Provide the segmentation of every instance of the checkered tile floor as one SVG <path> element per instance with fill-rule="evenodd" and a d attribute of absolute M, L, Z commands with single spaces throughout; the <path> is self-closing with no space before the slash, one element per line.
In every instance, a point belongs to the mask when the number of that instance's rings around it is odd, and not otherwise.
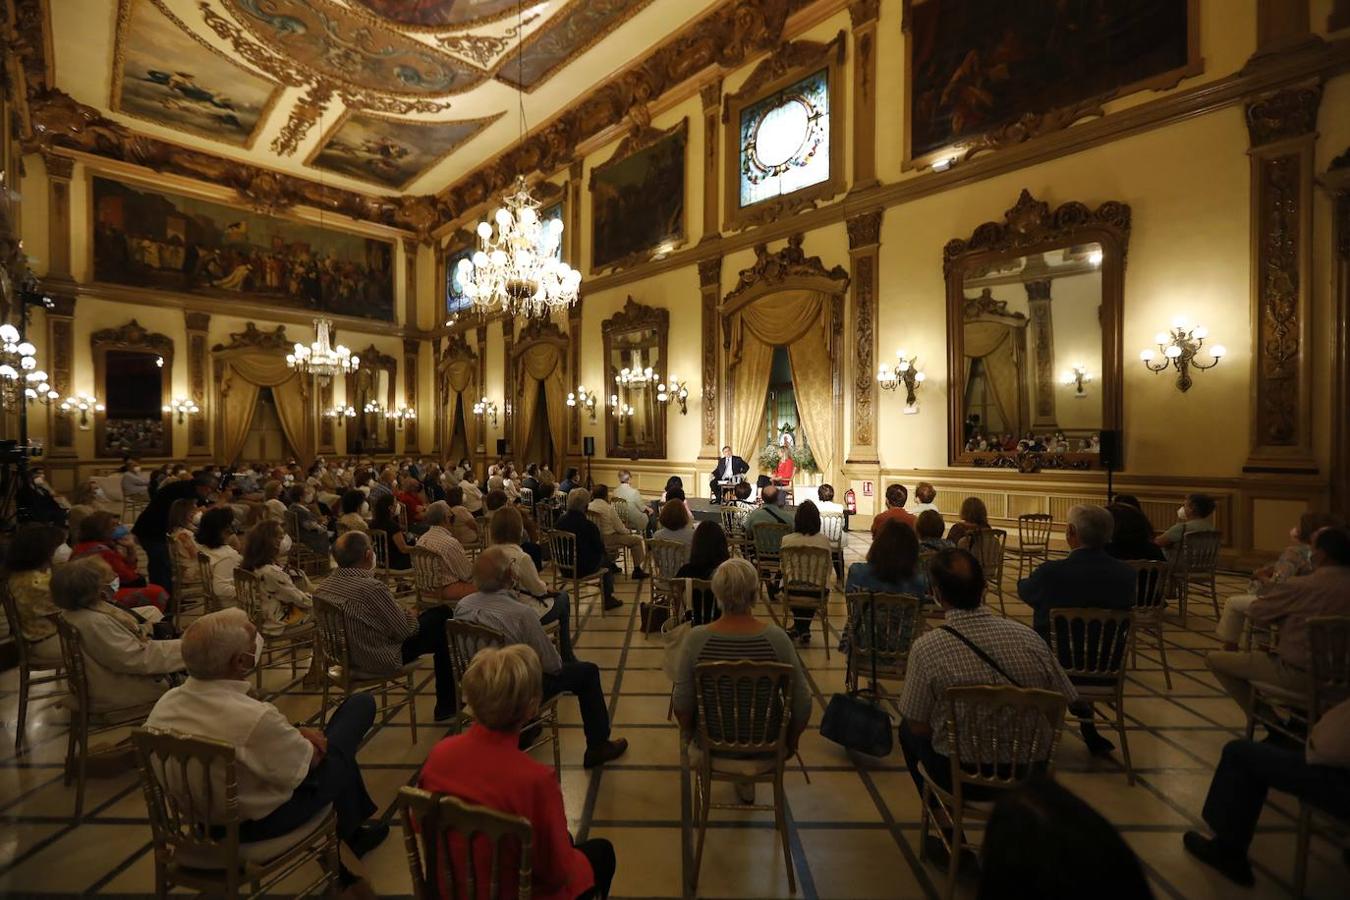
<path fill-rule="evenodd" d="M 1074 728 L 1066 730 L 1057 761 L 1058 778 L 1115 823 L 1140 855 L 1159 898 L 1288 897 L 1294 850 L 1294 802 L 1279 794 L 1267 805 L 1252 852 L 1258 879 L 1254 891 L 1243 892 L 1185 855 L 1181 832 L 1201 825 L 1198 813 L 1223 744 L 1241 732 L 1243 717 L 1205 669 L 1203 655 L 1216 646 L 1213 611 L 1194 601 L 1184 628 L 1174 617 L 1165 629 L 1175 688 L 1166 691 L 1158 661 L 1145 640 L 1125 691 L 1130 744 L 1139 782 L 1130 788 L 1119 765 L 1089 757 Z M 605 836 L 615 843 L 619 861 L 615 897 L 677 897 L 681 888 L 680 811 L 677 731 L 666 719 L 669 685 L 661 670 L 661 644 L 638 631 L 633 582 L 622 579 L 623 609 L 605 616 L 589 611 L 576 642 L 578 655 L 600 665 L 617 736 L 629 738 L 631 749 L 619 762 L 589 773 L 581 768 L 583 739 L 575 704 L 563 701 L 563 786 L 570 825 L 577 836 Z M 29 707 L 30 752 L 16 761 L 13 752 L 17 676 L 12 671 L 0 678 L 0 719 L 6 725 L 0 747 L 0 896 L 63 895 L 139 896 L 153 892 L 152 853 L 143 799 L 133 772 L 89 781 L 85 823 L 72 825 L 73 792 L 61 783 L 67 714 L 51 699 Z M 936 896 L 942 872 L 917 860 L 919 802 L 898 750 L 880 764 L 862 764 L 819 736 L 816 726 L 831 693 L 842 688 L 844 659 L 836 652 L 827 663 L 819 631 L 813 644 L 801 652 L 815 697 L 813 720 L 801 748 L 811 783 L 796 769 L 787 775 L 792 846 L 800 897 L 883 898 Z M 699 881 L 700 897 L 789 897 L 781 850 L 768 813 L 716 811 Z M 444 730 L 424 725 L 412 744 L 405 711 L 374 729 L 360 755 L 370 791 L 395 829 L 389 840 L 362 862 L 372 885 L 382 897 L 410 896 L 410 883 L 397 819 L 388 808 L 399 786 L 414 782 L 419 764 Z M 1309 895 L 1346 898 L 1350 876 L 1334 846 L 1317 839 L 1310 867 Z M 274 699 L 280 709 L 296 721 L 316 718 L 319 700 L 314 693 L 292 691 Z M 434 703 L 429 658 L 422 669 L 419 721 L 430 722 Z M 1015 564 L 1010 564 L 1004 582 L 1009 614 L 1027 622 L 1031 611 L 1015 599 Z M 1246 578 L 1223 575 L 1220 594 L 1241 592 Z M 854 535 L 848 553 L 851 562 L 865 552 L 866 537 Z M 843 619 L 843 597 L 837 595 L 831 617 L 836 629 Z M 962 882 L 962 895 L 974 895 L 974 882 Z M 274 687 L 290 676 L 276 671 Z M 552 763 L 546 746 L 539 759 Z"/>

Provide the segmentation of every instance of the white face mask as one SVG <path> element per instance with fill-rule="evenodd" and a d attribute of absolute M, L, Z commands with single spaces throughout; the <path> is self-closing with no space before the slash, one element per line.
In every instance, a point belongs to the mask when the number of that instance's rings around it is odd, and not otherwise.
<path fill-rule="evenodd" d="M 1184 504 L 1178 507 L 1177 512 L 1177 516 L 1179 520 L 1185 521 L 1187 518 L 1186 506 Z"/>
<path fill-rule="evenodd" d="M 203 513 L 199 510 L 192 515 L 191 519 L 191 523 L 194 528 L 198 527 L 201 521 Z"/>
<path fill-rule="evenodd" d="M 120 588 L 120 577 L 115 576 L 109 584 L 109 588 L 110 596 L 115 597 Z"/>
<path fill-rule="evenodd" d="M 1289 536 L 1292 543 L 1301 543 L 1302 541 L 1298 526 L 1295 526 L 1290 529 Z"/>
<path fill-rule="evenodd" d="M 279 549 L 281 554 L 284 555 L 288 553 L 292 549 L 293 543 L 292 539 L 287 533 L 281 540 Z"/>

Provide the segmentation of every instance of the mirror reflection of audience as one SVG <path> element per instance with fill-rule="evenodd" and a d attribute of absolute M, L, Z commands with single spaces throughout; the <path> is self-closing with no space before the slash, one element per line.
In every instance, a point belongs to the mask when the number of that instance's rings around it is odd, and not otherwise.
<path fill-rule="evenodd" d="M 117 584 L 114 602 L 123 607 L 153 606 L 162 612 L 167 607 L 169 596 L 165 587 L 150 583 L 136 568 L 137 559 L 135 543 L 130 534 L 130 529 L 118 523 L 118 517 L 106 511 L 97 511 L 84 518 L 80 526 L 79 541 L 72 550 L 71 560 L 94 556 L 103 560 L 115 574 Z"/>

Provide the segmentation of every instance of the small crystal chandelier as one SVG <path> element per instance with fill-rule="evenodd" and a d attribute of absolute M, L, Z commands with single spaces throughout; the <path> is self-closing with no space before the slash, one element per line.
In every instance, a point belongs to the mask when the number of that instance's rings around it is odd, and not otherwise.
<path fill-rule="evenodd" d="M 201 413 L 200 407 L 192 400 L 188 398 L 174 397 L 170 404 L 162 405 L 162 412 L 171 414 L 175 416 L 179 424 L 184 423 L 186 417 Z"/>
<path fill-rule="evenodd" d="M 316 340 L 308 347 L 298 342 L 294 344 L 294 352 L 286 356 L 287 365 L 302 374 L 310 374 L 325 385 L 334 375 L 355 372 L 359 367 L 359 360 L 344 344 L 330 345 L 331 320 L 317 317 L 314 321 L 316 332 Z"/>
<path fill-rule="evenodd" d="M 633 350 L 631 365 L 623 368 L 615 377 L 615 382 L 621 387 L 628 390 L 641 390 L 657 384 L 660 380 L 659 374 L 650 366 L 643 367 L 641 354 L 641 350 Z"/>
<path fill-rule="evenodd" d="M 54 394 L 47 380 L 47 373 L 37 369 L 36 349 L 32 343 L 22 340 L 18 329 L 12 324 L 6 323 L 0 326 L 0 399 L 6 409 L 16 409 L 22 402 L 40 398 L 46 400 L 52 399 Z"/>
<path fill-rule="evenodd" d="M 340 405 L 328 409 L 324 411 L 323 415 L 328 418 L 338 419 L 345 418 L 354 418 L 357 413 L 354 407 L 347 405 L 344 406 Z"/>

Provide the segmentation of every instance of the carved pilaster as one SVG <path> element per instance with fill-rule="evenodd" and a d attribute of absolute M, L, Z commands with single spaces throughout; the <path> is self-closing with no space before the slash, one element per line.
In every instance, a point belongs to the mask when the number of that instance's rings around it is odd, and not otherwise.
<path fill-rule="evenodd" d="M 718 124 L 722 94 L 722 78 L 703 86 L 700 93 L 703 112 L 703 164 L 703 217 L 701 241 L 710 240 L 718 236 L 720 181 L 718 166 Z"/>
<path fill-rule="evenodd" d="M 45 277 L 49 282 L 71 281 L 71 228 L 70 185 L 74 162 L 71 158 L 47 153 L 44 157 L 48 178 L 49 193 L 48 230 L 48 265 Z"/>
<path fill-rule="evenodd" d="M 209 407 L 211 392 L 208 387 L 211 383 L 211 358 L 208 352 L 208 336 L 210 313 L 195 311 L 184 311 L 187 342 L 189 394 L 200 410 L 199 414 L 189 417 L 188 436 L 188 456 L 207 456 L 210 452 L 208 423 L 211 417 Z"/>
<path fill-rule="evenodd" d="M 403 252 L 405 270 L 404 313 L 403 321 L 406 327 L 412 329 L 421 327 L 417 317 L 418 302 L 417 265 L 418 242 L 414 239 L 404 237 L 401 241 Z"/>
<path fill-rule="evenodd" d="M 1052 280 L 1047 278 L 1024 282 L 1028 300 L 1031 362 L 1034 388 L 1032 402 L 1032 428 L 1052 430 L 1058 429 L 1055 398 L 1053 319 L 1051 297 Z"/>
<path fill-rule="evenodd" d="M 478 358 L 478 373 L 477 384 L 483 396 L 487 396 L 486 364 L 487 352 L 488 329 L 486 324 L 480 324 L 476 330 L 476 334 Z M 471 452 L 485 453 L 488 440 L 487 432 L 491 425 L 490 420 L 481 422 L 476 432 L 480 444 L 475 448 L 471 448 Z M 466 410 L 466 415 L 471 414 L 470 410 Z"/>
<path fill-rule="evenodd" d="M 432 455 L 441 460 L 450 443 L 445 435 L 446 401 L 449 395 L 445 383 L 446 377 L 440 367 L 444 342 L 443 337 L 438 335 L 433 340 L 433 357 L 432 362 L 433 384 L 432 402 L 434 411 Z"/>
<path fill-rule="evenodd" d="M 404 405 L 415 412 L 419 410 L 418 396 L 419 374 L 419 365 L 421 341 L 413 338 L 403 339 L 404 371 Z M 420 452 L 419 441 L 418 420 L 414 418 L 404 423 L 404 453 L 415 454 Z"/>
<path fill-rule="evenodd" d="M 1289 87 L 1257 98 L 1246 106 L 1246 116 L 1251 141 L 1252 263 L 1251 311 L 1252 345 L 1252 447 L 1245 471 L 1317 471 L 1312 445 L 1310 310 L 1311 303 L 1312 193 L 1317 113 L 1322 91 L 1320 82 Z"/>
<path fill-rule="evenodd" d="M 63 398 L 72 394 L 74 331 L 73 321 L 77 299 L 74 295 L 50 294 L 54 307 L 46 311 L 50 368 L 50 384 Z M 76 456 L 72 417 L 65 415 L 55 415 L 55 407 L 48 407 L 50 441 L 52 457 Z"/>
<path fill-rule="evenodd" d="M 865 189 L 877 185 L 876 166 L 877 76 L 876 43 L 880 0 L 855 0 L 849 5 L 855 54 L 852 70 L 854 103 L 852 120 L 853 190 Z"/>
<path fill-rule="evenodd" d="M 846 458 L 851 463 L 875 463 L 879 461 L 877 450 L 877 391 L 875 377 L 877 354 L 877 326 L 879 281 L 878 258 L 883 210 L 877 208 L 846 220 L 850 251 L 850 267 L 854 274 L 850 287 L 850 352 L 845 354 L 852 387 L 852 431 Z"/>
<path fill-rule="evenodd" d="M 698 261 L 701 293 L 702 405 L 702 435 L 700 457 L 715 458 L 719 455 L 717 417 L 718 407 L 719 364 L 723 358 L 719 357 L 717 335 L 717 308 L 720 298 L 720 283 L 722 260 L 721 255 Z"/>
<path fill-rule="evenodd" d="M 574 268 L 582 271 L 582 253 L 583 233 L 581 225 L 581 202 L 583 163 L 582 159 L 576 159 L 569 167 L 568 193 L 565 214 L 568 220 L 566 230 L 569 235 L 568 251 L 566 261 Z"/>
<path fill-rule="evenodd" d="M 1330 317 L 1332 328 L 1331 389 L 1330 394 L 1331 450 L 1330 473 L 1332 510 L 1344 510 L 1350 502 L 1350 422 L 1345 414 L 1350 398 L 1350 147 L 1332 162 L 1328 171 L 1320 180 L 1332 200 L 1332 244 L 1335 252 L 1332 261 L 1332 295 Z"/>
<path fill-rule="evenodd" d="M 579 299 L 569 310 L 568 316 L 569 356 L 568 368 L 570 373 L 571 381 L 566 385 L 569 391 L 578 383 L 584 383 L 580 376 L 581 354 L 583 297 Z M 574 456 L 580 456 L 583 450 L 582 439 L 582 426 L 581 410 L 579 406 L 570 407 L 570 418 L 568 452 Z"/>
<path fill-rule="evenodd" d="M 1310 32 L 1310 5 L 1305 2 L 1291 2 L 1287 0 L 1257 0 L 1257 47 L 1253 60 L 1297 49 L 1319 42 Z"/>
<path fill-rule="evenodd" d="M 510 441 L 514 434 L 513 426 L 516 401 L 515 367 L 512 360 L 512 355 L 514 344 L 514 329 L 512 321 L 504 316 L 501 321 L 504 346 L 504 387 L 501 414 L 502 427 L 501 432 Z M 495 447 L 490 447 L 488 453 L 495 452 Z"/>

